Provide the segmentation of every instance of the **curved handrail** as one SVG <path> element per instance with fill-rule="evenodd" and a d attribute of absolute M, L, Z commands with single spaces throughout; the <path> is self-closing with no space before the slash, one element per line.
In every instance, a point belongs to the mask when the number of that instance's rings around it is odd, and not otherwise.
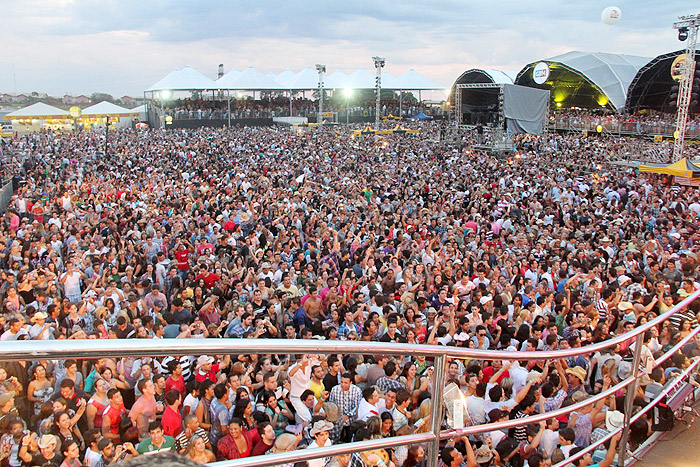
<path fill-rule="evenodd" d="M 578 348 L 550 351 L 519 352 L 471 349 L 442 346 L 356 341 L 338 341 L 259 339 L 176 339 L 84 340 L 24 341 L 0 342 L 0 361 L 11 361 L 33 359 L 83 358 L 138 356 L 155 356 L 245 353 L 252 354 L 287 354 L 291 353 L 330 354 L 337 353 L 352 354 L 419 355 L 435 357 L 436 367 L 444 368 L 446 358 L 466 358 L 486 360 L 539 360 L 558 359 L 595 352 L 635 338 L 640 347 L 642 334 L 684 308 L 700 296 L 700 290 L 695 292 L 663 314 L 629 332 L 602 342 Z M 330 456 L 398 445 L 428 442 L 432 443 L 434 460 L 437 456 L 437 449 L 441 440 L 532 423 L 569 413 L 608 397 L 636 382 L 635 371 L 621 382 L 605 391 L 567 407 L 515 420 L 471 426 L 460 430 L 442 431 L 439 422 L 442 412 L 442 404 L 434 404 L 432 414 L 436 421 L 432 432 L 345 444 L 307 451 L 303 455 L 304 459 Z M 215 463 L 219 467 L 258 467 L 278 464 L 300 459 L 299 451 L 283 454 Z M 700 326 L 658 359 L 659 364 L 676 352 L 700 331 Z M 434 397 L 439 400 L 443 388 L 436 384 L 442 372 L 436 371 L 434 385 Z M 698 366 L 696 361 L 691 368 Z"/>
<path fill-rule="evenodd" d="M 700 289 L 664 313 L 631 331 L 601 342 L 582 347 L 547 351 L 516 351 L 486 350 L 433 345 L 390 343 L 366 341 L 307 340 L 295 339 L 137 339 L 131 340 L 109 339 L 30 341 L 0 342 L 0 361 L 13 361 L 29 359 L 118 357 L 131 356 L 162 356 L 187 354 L 225 354 L 233 352 L 242 352 L 250 354 L 331 354 L 335 353 L 405 355 L 445 356 L 449 358 L 457 358 L 487 360 L 533 360 L 538 361 L 564 358 L 597 352 L 634 338 L 662 322 L 675 313 L 685 308 L 700 295 Z"/>

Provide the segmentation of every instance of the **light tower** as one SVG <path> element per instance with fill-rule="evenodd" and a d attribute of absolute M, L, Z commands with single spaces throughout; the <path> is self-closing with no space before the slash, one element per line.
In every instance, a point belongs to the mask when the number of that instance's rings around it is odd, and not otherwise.
<path fill-rule="evenodd" d="M 319 125 L 323 125 L 323 118 L 322 120 L 323 112 L 324 88 L 323 74 L 326 72 L 326 65 L 317 64 L 316 69 L 318 73 L 319 79 L 318 87 L 319 91 L 319 104 L 317 122 Z"/>
<path fill-rule="evenodd" d="M 385 64 L 385 59 L 377 56 L 372 57 L 374 62 L 376 73 L 375 83 L 376 97 L 375 122 L 375 129 L 379 127 L 380 115 L 381 86 L 381 70 Z"/>
<path fill-rule="evenodd" d="M 672 162 L 680 160 L 683 156 L 684 142 L 687 122 L 691 98 L 692 89 L 695 73 L 695 59 L 698 29 L 700 25 L 700 14 L 698 15 L 680 16 L 678 21 L 673 24 L 674 29 L 678 29 L 678 39 L 681 41 L 686 41 L 685 59 L 681 66 L 681 70 L 677 106 L 677 111 L 676 130 L 674 134 L 675 139 L 673 151 Z"/>

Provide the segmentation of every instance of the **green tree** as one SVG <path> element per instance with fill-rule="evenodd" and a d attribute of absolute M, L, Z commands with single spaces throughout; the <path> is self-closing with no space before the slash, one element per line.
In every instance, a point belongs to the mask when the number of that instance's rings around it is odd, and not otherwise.
<path fill-rule="evenodd" d="M 104 101 L 107 101 L 111 103 L 115 103 L 115 100 L 113 96 L 109 94 L 105 93 L 95 92 L 97 93 L 92 93 L 90 97 L 92 103 L 96 103 Z"/>

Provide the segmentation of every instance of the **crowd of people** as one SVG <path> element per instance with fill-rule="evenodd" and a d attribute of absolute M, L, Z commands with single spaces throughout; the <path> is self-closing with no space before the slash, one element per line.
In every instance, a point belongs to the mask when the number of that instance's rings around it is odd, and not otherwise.
<path fill-rule="evenodd" d="M 340 129 L 239 128 L 160 131 L 126 130 L 111 132 L 106 155 L 100 133 L 27 135 L 4 143 L 3 152 L 24 159 L 25 174 L 0 226 L 1 341 L 67 339 L 307 339 L 393 342 L 518 351 L 554 350 L 585 346 L 633 330 L 697 290 L 700 198 L 693 188 L 674 186 L 608 163 L 616 150 L 597 136 L 518 137 L 519 157 L 506 160 L 472 149 L 469 134 L 456 146 L 437 142 L 438 125 L 423 122 L 420 135 L 353 136 Z M 239 352 L 223 355 L 174 355 L 161 358 L 30 359 L 0 365 L 0 457 L 6 466 L 107 466 L 129 458 L 172 450 L 200 463 L 428 431 L 436 372 L 431 358 L 376 355 L 258 355 Z M 443 385 L 462 394 L 466 409 L 447 418 L 445 423 L 471 425 L 523 418 L 580 402 L 630 375 L 634 341 L 604 351 L 548 361 L 449 360 Z M 451 441 L 438 453 L 444 466 L 543 466 L 565 460 L 620 426 L 625 391 L 563 417 Z M 644 335 L 640 384 L 633 401 L 642 406 L 700 354 L 700 337 L 659 366 L 654 360 L 698 326 L 698 301 Z M 306 461 L 306 466 L 424 466 L 427 446 L 411 446 Z M 572 462 L 575 466 L 612 465 L 619 438 L 615 436 L 607 446 Z M 649 436 L 653 422 L 644 416 L 631 427 L 631 450 Z"/>

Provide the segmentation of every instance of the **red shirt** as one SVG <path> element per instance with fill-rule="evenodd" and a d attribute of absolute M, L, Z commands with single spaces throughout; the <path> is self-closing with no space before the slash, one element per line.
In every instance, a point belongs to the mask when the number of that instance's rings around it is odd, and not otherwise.
<path fill-rule="evenodd" d="M 482 382 L 487 383 L 496 372 L 495 372 L 493 366 L 489 366 L 483 369 L 483 378 Z M 503 379 L 510 376 L 508 371 L 504 371 L 496 383 L 500 384 Z"/>
<path fill-rule="evenodd" d="M 215 383 L 218 381 L 216 376 L 219 370 L 220 364 L 213 364 L 210 371 L 203 375 L 198 369 L 195 376 L 195 381 L 200 382 L 204 381 L 204 380 L 208 379 Z"/>
<path fill-rule="evenodd" d="M 174 389 L 178 391 L 182 396 L 185 396 L 185 387 L 184 380 L 181 375 L 178 380 L 174 380 L 171 375 L 171 377 L 167 378 L 166 381 L 165 393 L 169 392 L 169 391 Z"/>
<path fill-rule="evenodd" d="M 177 250 L 175 253 L 175 257 L 178 262 L 178 267 L 181 271 L 185 271 L 189 270 L 188 255 L 189 257 L 190 251 L 187 249 L 183 250 Z"/>
<path fill-rule="evenodd" d="M 167 406 L 163 413 L 162 419 L 163 433 L 168 436 L 176 437 L 183 431 L 182 426 L 182 418 L 178 412 L 174 411 L 171 407 Z"/>
<path fill-rule="evenodd" d="M 219 282 L 219 277 L 217 274 L 213 273 L 210 272 L 206 277 L 202 274 L 197 275 L 195 279 L 195 282 L 199 281 L 199 279 L 203 279 L 205 283 L 206 288 L 209 289 L 213 288 L 218 280 Z"/>

